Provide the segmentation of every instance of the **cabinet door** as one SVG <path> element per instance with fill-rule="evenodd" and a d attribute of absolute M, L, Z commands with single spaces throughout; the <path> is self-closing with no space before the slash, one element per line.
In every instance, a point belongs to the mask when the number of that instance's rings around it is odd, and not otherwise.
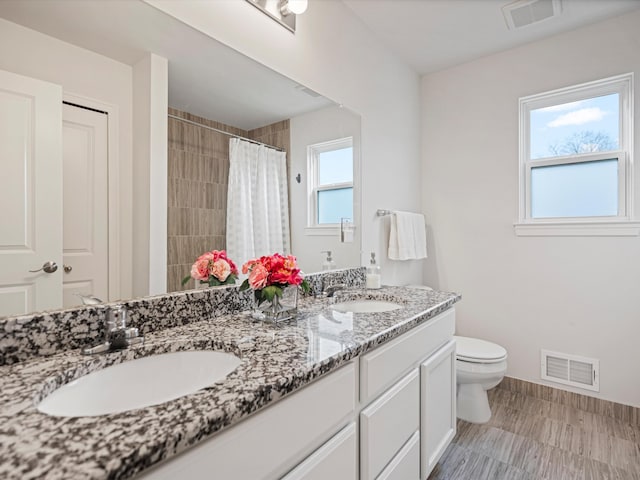
<path fill-rule="evenodd" d="M 421 364 L 421 479 L 426 479 L 450 443 L 456 432 L 456 368 L 455 341 L 452 340 Z"/>
<path fill-rule="evenodd" d="M 283 478 L 282 480 L 357 480 L 357 453 L 356 430 L 355 421 L 346 427 Z"/>

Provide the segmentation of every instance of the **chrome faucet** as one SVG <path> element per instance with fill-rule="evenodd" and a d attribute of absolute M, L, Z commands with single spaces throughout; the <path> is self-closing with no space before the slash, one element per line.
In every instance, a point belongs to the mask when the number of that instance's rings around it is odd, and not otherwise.
<path fill-rule="evenodd" d="M 127 311 L 124 305 L 117 305 L 119 306 L 109 307 L 106 313 L 105 322 L 105 338 L 103 343 L 83 350 L 83 353 L 87 355 L 112 351 L 126 348 L 135 344 L 140 344 L 144 342 L 144 337 L 140 335 L 137 328 L 126 328 Z"/>
<path fill-rule="evenodd" d="M 346 284 L 343 283 L 330 285 L 325 288 L 324 289 L 324 286 L 321 294 L 323 296 L 329 297 L 333 297 L 336 291 L 342 290 L 346 288 L 347 286 Z"/>
<path fill-rule="evenodd" d="M 74 295 L 78 296 L 81 300 L 83 305 L 97 305 L 103 303 L 101 299 L 90 294 L 87 294 L 77 293 Z"/>

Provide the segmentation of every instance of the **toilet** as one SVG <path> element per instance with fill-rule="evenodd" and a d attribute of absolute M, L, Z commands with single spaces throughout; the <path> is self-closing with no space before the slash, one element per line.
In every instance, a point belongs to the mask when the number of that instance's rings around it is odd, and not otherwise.
<path fill-rule="evenodd" d="M 457 417 L 462 420 L 473 423 L 487 423 L 492 415 L 488 402 L 487 391 L 500 383 L 505 375 L 507 366 L 507 350 L 501 346 L 491 342 L 470 337 L 454 336 L 456 343 L 457 405 Z"/>

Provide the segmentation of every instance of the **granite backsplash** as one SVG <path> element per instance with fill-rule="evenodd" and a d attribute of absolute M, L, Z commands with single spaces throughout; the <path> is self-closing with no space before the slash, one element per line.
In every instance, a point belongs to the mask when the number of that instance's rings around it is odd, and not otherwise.
<path fill-rule="evenodd" d="M 233 286 L 172 293 L 92 306 L 84 306 L 11 317 L 0 318 L 0 366 L 17 363 L 31 358 L 52 355 L 61 351 L 87 347 L 100 343 L 104 336 L 104 317 L 109 306 L 125 305 L 129 315 L 127 323 L 128 327 L 137 327 L 143 335 L 149 333 L 206 319 L 211 319 L 247 310 L 251 305 L 251 291 L 240 292 L 237 286 Z M 313 294 L 322 291 L 323 286 L 343 283 L 350 287 L 361 287 L 365 285 L 365 267 L 360 267 L 305 275 Z"/>

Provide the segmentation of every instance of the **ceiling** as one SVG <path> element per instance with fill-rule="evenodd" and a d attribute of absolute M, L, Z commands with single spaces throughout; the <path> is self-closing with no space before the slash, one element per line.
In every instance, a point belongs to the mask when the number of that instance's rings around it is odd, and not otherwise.
<path fill-rule="evenodd" d="M 244 56 L 198 31 L 138 0 L 0 0 L 0 17 L 96 52 L 130 65 L 134 64 L 150 51 L 169 59 L 169 105 L 175 108 L 248 130 L 318 109 L 334 103 L 323 97 L 315 97 L 295 82 Z M 640 0 L 562 0 L 562 15 L 515 30 L 508 30 L 501 9 L 509 0 L 342 0 L 378 37 L 419 73 L 429 73 L 529 42 L 640 8 Z"/>
<path fill-rule="evenodd" d="M 0 0 L 0 17 L 112 58 L 126 64 L 133 65 L 149 51 L 169 59 L 169 105 L 174 108 L 240 128 L 248 130 L 313 111 L 335 103 L 303 88 L 297 83 L 252 60 L 147 4 L 136 0 Z"/>
<path fill-rule="evenodd" d="M 386 44 L 401 58 L 420 74 L 430 73 L 543 38 L 571 30 L 640 8 L 640 0 L 562 0 L 562 13 L 558 16 L 514 30 L 508 30 L 501 8 L 514 0 L 342 0 L 346 5 Z"/>

